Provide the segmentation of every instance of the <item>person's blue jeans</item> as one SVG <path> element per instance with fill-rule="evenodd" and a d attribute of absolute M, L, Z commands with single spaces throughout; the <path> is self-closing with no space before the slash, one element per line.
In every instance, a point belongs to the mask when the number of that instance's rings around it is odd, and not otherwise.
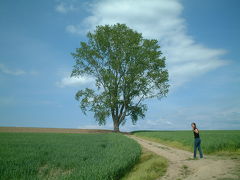
<path fill-rule="evenodd" d="M 194 143 L 194 158 L 196 158 L 197 149 L 198 149 L 200 156 L 200 158 L 203 158 L 203 155 L 201 147 L 201 139 L 199 138 L 195 138 Z"/>

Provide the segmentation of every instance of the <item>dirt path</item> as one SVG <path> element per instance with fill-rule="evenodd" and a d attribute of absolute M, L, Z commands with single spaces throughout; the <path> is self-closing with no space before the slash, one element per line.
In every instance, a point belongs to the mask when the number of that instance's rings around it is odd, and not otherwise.
<path fill-rule="evenodd" d="M 135 140 L 145 148 L 168 159 L 169 160 L 169 164 L 167 172 L 165 176 L 160 179 L 165 180 L 175 180 L 179 179 L 183 180 L 206 180 L 229 179 L 239 179 L 239 177 L 234 174 L 235 168 L 239 165 L 237 161 L 232 160 L 225 158 L 226 159 L 213 156 L 208 156 L 203 159 L 195 160 L 192 159 L 192 153 L 163 145 L 162 144 L 150 141 L 131 135 L 129 137 Z"/>

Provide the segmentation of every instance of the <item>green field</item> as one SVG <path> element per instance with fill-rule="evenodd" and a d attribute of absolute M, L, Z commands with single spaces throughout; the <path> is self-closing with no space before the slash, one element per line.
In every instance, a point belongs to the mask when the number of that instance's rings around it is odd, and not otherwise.
<path fill-rule="evenodd" d="M 208 154 L 211 153 L 221 152 L 225 153 L 240 153 L 240 130 L 204 130 L 200 131 L 200 136 L 202 140 L 202 148 L 204 152 Z M 191 151 L 193 150 L 193 142 L 194 140 L 192 131 L 137 131 L 132 133 L 134 134 L 134 135 L 160 142 L 172 146 Z"/>
<path fill-rule="evenodd" d="M 106 133 L 108 134 L 67 134 L 45 133 L 0 133 L 0 179 L 4 180 L 9 179 L 27 179 L 31 180 L 40 179 L 82 179 L 86 180 L 103 179 L 118 179 L 124 175 L 136 162 L 138 160 L 141 153 L 141 148 L 136 142 L 120 134 Z"/>

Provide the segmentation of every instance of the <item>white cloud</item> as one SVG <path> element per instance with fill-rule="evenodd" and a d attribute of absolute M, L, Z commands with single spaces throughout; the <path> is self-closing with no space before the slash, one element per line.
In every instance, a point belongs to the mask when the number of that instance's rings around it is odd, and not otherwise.
<path fill-rule="evenodd" d="M 67 76 L 67 77 L 62 78 L 60 82 L 57 82 L 57 84 L 59 87 L 76 86 L 88 85 L 94 83 L 94 79 L 91 77 L 84 76 L 76 77 L 71 77 Z"/>
<path fill-rule="evenodd" d="M 0 72 L 5 74 L 18 76 L 21 75 L 26 74 L 26 72 L 25 71 L 20 69 L 16 69 L 14 70 L 7 67 L 3 64 L 0 64 Z"/>
<path fill-rule="evenodd" d="M 174 124 L 170 121 L 166 121 L 166 124 L 171 125 L 172 125 Z"/>
<path fill-rule="evenodd" d="M 65 14 L 66 13 L 71 12 L 76 10 L 76 8 L 72 5 L 74 4 L 70 4 L 65 2 L 60 2 L 60 3 L 56 5 L 55 9 L 57 12 Z"/>
<path fill-rule="evenodd" d="M 82 34 L 92 30 L 98 25 L 121 23 L 125 23 L 130 27 L 140 32 L 142 32 L 144 37 L 158 39 L 162 48 L 163 53 L 167 58 L 167 64 L 169 71 L 171 83 L 175 88 L 185 83 L 202 74 L 217 68 L 226 64 L 226 61 L 221 58 L 227 51 L 220 49 L 212 49 L 198 43 L 191 36 L 187 34 L 187 28 L 185 20 L 182 18 L 181 14 L 184 8 L 183 7 L 179 0 L 153 0 L 149 1 L 141 0 L 135 1 L 137 0 L 100 0 L 89 6 L 90 15 L 83 20 L 80 24 L 67 26 L 66 30 L 71 33 L 78 34 Z"/>
<path fill-rule="evenodd" d="M 69 25 L 67 26 L 66 27 L 66 31 L 73 34 L 81 34 L 85 31 L 83 30 L 81 31 L 80 27 L 76 27 L 75 25 Z"/>

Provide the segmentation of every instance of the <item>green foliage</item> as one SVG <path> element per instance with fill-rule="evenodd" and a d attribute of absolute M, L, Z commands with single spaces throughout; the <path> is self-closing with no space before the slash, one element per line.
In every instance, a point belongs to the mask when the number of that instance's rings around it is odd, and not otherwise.
<path fill-rule="evenodd" d="M 33 180 L 36 179 L 80 179 L 88 180 L 113 179 L 118 179 L 122 176 L 135 164 L 139 157 L 141 152 L 140 146 L 134 141 L 120 134 L 76 134 L 32 133 L 0 133 L 0 179 L 25 179 Z"/>
<path fill-rule="evenodd" d="M 96 30 L 92 33 L 87 33 L 88 42 L 81 42 L 80 45 L 72 55 L 75 60 L 75 64 L 71 76 L 77 77 L 82 76 L 90 76 L 95 78 L 98 92 L 88 88 L 81 90 L 76 94 L 76 98 L 80 103 L 80 108 L 84 113 L 88 110 L 94 112 L 96 120 L 101 124 L 105 124 L 106 119 L 111 115 L 115 125 L 118 126 L 125 123 L 126 119 L 125 117 L 130 116 L 134 124 L 140 118 L 144 118 L 145 112 L 147 110 L 146 105 L 141 103 L 144 99 L 157 97 L 158 98 L 164 97 L 168 92 L 168 73 L 165 67 L 165 57 L 163 57 L 157 40 L 144 39 L 141 34 L 129 28 L 124 24 L 117 24 L 112 26 L 107 25 L 103 26 L 97 26 Z"/>
<path fill-rule="evenodd" d="M 236 153 L 240 152 L 240 131 L 238 130 L 204 130 L 200 131 L 200 136 L 202 140 L 202 148 L 204 153 L 228 152 L 236 152 Z M 135 135 L 148 138 L 152 138 L 154 140 L 158 140 L 169 145 L 171 145 L 188 150 L 193 150 L 193 142 L 194 140 L 192 131 L 141 131 L 137 132 L 138 131 L 134 132 Z"/>

